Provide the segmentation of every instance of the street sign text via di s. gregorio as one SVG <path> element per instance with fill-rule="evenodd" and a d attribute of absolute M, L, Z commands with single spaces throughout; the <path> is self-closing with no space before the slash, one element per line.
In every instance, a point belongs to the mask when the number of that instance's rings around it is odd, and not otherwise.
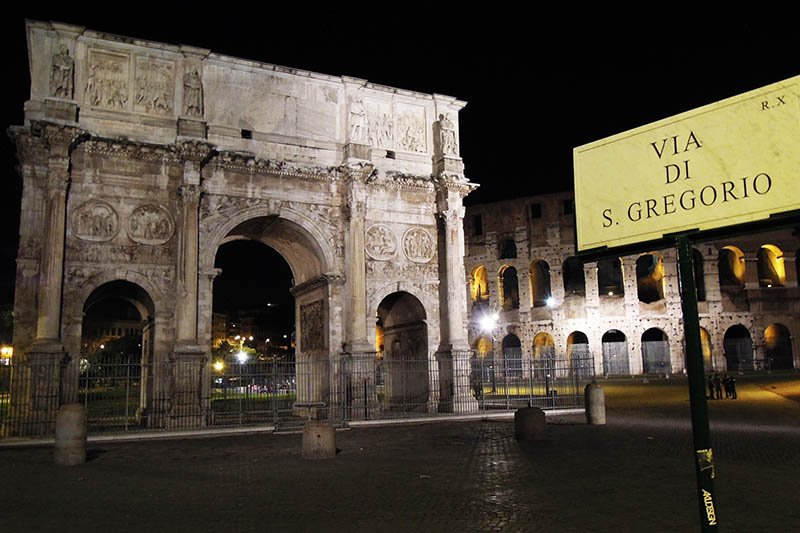
<path fill-rule="evenodd" d="M 800 75 L 762 88 L 591 143 L 574 149 L 575 199 L 578 251 L 606 246 L 610 248 L 658 239 L 665 235 L 692 229 L 707 230 L 762 220 L 774 214 L 800 209 Z"/>

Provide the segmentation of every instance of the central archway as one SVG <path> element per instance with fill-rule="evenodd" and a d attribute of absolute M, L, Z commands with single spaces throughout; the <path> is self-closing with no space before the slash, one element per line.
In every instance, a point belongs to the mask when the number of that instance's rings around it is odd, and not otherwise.
<path fill-rule="evenodd" d="M 428 355 L 428 331 L 425 308 L 417 298 L 408 292 L 401 291 L 387 295 L 380 303 L 377 311 L 378 319 L 382 325 L 385 349 L 384 356 L 378 365 L 377 394 L 385 412 L 427 412 L 431 409 L 432 401 L 430 390 Z"/>
<path fill-rule="evenodd" d="M 200 249 L 208 251 L 201 258 L 201 269 L 209 274 L 201 278 L 200 297 L 199 338 L 212 347 L 214 278 L 222 273 L 214 264 L 222 246 L 239 241 L 253 241 L 274 250 L 286 263 L 290 272 L 287 286 L 292 298 L 286 297 L 287 302 L 293 301 L 294 313 L 294 339 L 287 331 L 280 331 L 277 341 L 285 347 L 294 344 L 294 360 L 269 361 L 270 368 L 281 367 L 274 375 L 265 375 L 267 363 L 247 359 L 247 367 L 241 366 L 242 379 L 230 385 L 241 393 L 251 395 L 250 388 L 280 397 L 279 408 L 276 418 L 273 410 L 260 409 L 257 401 L 251 411 L 261 412 L 264 422 L 309 414 L 307 409 L 313 409 L 318 418 L 329 418 L 339 393 L 332 371 L 331 346 L 342 346 L 342 327 L 332 327 L 330 308 L 340 306 L 341 301 L 332 305 L 333 292 L 330 287 L 339 279 L 334 273 L 331 243 L 326 242 L 322 232 L 306 217 L 292 209 L 256 206 L 234 214 L 205 234 L 209 243 Z M 256 351 L 269 338 L 272 345 L 276 340 L 262 332 L 261 338 L 253 334 Z M 210 374 L 203 378 L 207 384 L 220 377 L 216 369 L 208 368 Z M 265 271 L 261 283 L 271 283 L 269 272 Z M 255 332 L 241 331 L 246 339 Z M 214 417 L 215 423 L 225 423 L 222 418 Z M 268 347 L 263 347 L 262 353 L 271 353 Z M 241 260 L 248 261 L 246 254 Z M 210 218 L 205 223 L 210 227 Z"/>

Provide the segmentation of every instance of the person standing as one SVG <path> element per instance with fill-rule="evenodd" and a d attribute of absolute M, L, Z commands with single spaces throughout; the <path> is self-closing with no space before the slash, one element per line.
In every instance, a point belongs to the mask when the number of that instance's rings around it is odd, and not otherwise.
<path fill-rule="evenodd" d="M 722 380 L 719 376 L 719 375 L 715 373 L 713 378 L 713 382 L 715 391 L 716 399 L 722 399 Z"/>
<path fill-rule="evenodd" d="M 732 375 L 729 379 L 729 383 L 731 394 L 731 398 L 733 399 L 737 399 L 736 385 L 736 381 L 734 377 Z"/>
<path fill-rule="evenodd" d="M 713 376 L 709 375 L 708 381 L 709 395 L 709 399 L 713 400 L 714 398 L 715 400 L 715 392 Z"/>

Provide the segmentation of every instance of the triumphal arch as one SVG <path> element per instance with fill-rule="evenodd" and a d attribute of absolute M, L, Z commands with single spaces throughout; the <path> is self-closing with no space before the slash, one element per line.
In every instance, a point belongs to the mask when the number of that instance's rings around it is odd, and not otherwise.
<path fill-rule="evenodd" d="M 48 431 L 58 405 L 76 401 L 83 312 L 108 290 L 133 303 L 146 320 L 143 337 L 141 410 L 143 423 L 155 427 L 207 424 L 213 280 L 220 272 L 213 267 L 217 248 L 231 240 L 254 239 L 275 249 L 287 260 L 294 278 L 298 364 L 304 361 L 313 372 L 297 389 L 298 400 L 312 403 L 342 384 L 338 355 L 348 354 L 351 367 L 368 369 L 374 364 L 376 319 L 382 318 L 386 356 L 417 357 L 429 366 L 423 386 L 430 412 L 468 412 L 478 408 L 469 388 L 469 347 L 467 342 L 462 200 L 475 186 L 465 178 L 459 152 L 458 112 L 466 103 L 448 96 L 424 94 L 372 84 L 363 79 L 326 75 L 224 56 L 205 49 L 144 41 L 51 22 L 27 21 L 31 88 L 23 125 L 10 128 L 24 184 L 15 301 L 15 347 L 27 369 L 27 390 L 14 400 L 32 423 L 28 432 Z M 371 407 L 371 391 L 366 387 L 348 400 Z"/>

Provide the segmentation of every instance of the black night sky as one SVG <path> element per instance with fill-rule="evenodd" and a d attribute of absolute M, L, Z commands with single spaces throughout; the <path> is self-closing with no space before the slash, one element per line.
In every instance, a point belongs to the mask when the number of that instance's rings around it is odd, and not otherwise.
<path fill-rule="evenodd" d="M 796 33 L 787 16 L 760 20 L 751 15 L 721 18 L 680 12 L 666 19 L 660 14 L 602 12 L 598 13 L 560 12 L 537 13 L 493 3 L 480 8 L 419 6 L 416 11 L 412 4 L 382 4 L 330 3 L 323 9 L 293 2 L 297 7 L 276 8 L 274 4 L 217 4 L 210 10 L 197 3 L 133 2 L 90 5 L 63 3 L 52 6 L 20 7 L 21 15 L 6 14 L 2 19 L 3 71 L 2 127 L 21 123 L 29 88 L 24 19 L 52 20 L 81 25 L 99 31 L 174 44 L 187 44 L 234 56 L 328 74 L 361 77 L 375 83 L 423 92 L 452 95 L 469 103 L 460 115 L 461 152 L 469 179 L 482 185 L 466 202 L 475 203 L 572 188 L 572 147 L 800 74 Z M 1 139 L 3 208 L 0 212 L 0 304 L 12 302 L 21 187 L 9 139 Z M 268 252 L 248 267 L 262 274 Z M 248 287 L 231 279 L 237 293 L 246 294 Z M 269 299 L 271 294 L 258 294 L 254 299 Z"/>

